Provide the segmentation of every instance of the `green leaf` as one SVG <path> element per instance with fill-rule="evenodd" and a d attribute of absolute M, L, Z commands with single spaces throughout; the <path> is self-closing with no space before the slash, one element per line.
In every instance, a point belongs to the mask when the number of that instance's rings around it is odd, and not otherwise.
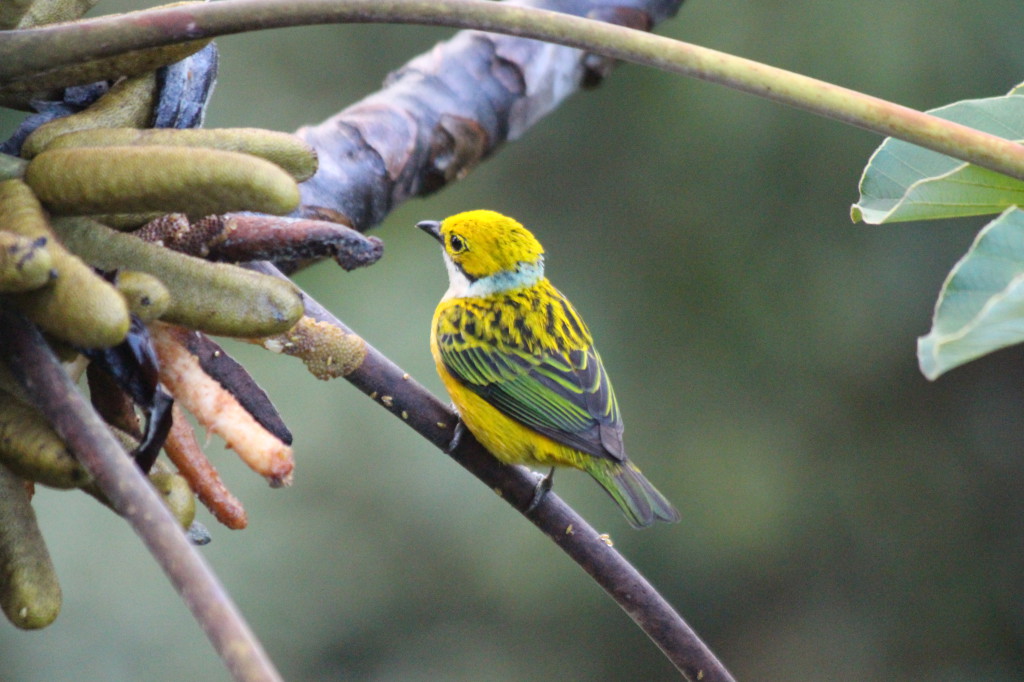
<path fill-rule="evenodd" d="M 850 208 L 853 222 L 863 221 L 872 224 L 1000 213 L 1009 206 L 1024 204 L 1024 182 L 894 138 L 887 138 L 872 156 L 861 178 L 859 202 Z M 1024 91 L 1021 84 L 1006 96 L 958 102 L 930 111 L 933 115 L 1011 140 L 1024 141 Z"/>
<path fill-rule="evenodd" d="M 933 380 L 948 370 L 995 350 L 1024 341 L 1024 211 L 1014 207 L 1007 210 L 981 230 L 969 250 L 948 275 L 936 305 L 931 332 L 918 340 L 918 358 L 921 370 L 926 377 Z"/>

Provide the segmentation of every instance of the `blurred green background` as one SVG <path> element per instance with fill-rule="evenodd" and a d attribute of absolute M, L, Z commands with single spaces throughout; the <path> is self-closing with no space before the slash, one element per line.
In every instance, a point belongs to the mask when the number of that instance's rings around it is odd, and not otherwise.
<path fill-rule="evenodd" d="M 1018 680 L 1024 677 L 1024 488 L 1021 350 L 1008 349 L 929 383 L 916 370 L 915 339 L 926 332 L 939 286 L 983 220 L 867 228 L 849 222 L 861 170 L 880 139 L 874 135 L 708 84 L 625 64 L 595 91 L 580 94 L 453 188 L 402 206 L 375 233 L 385 241 L 385 258 L 374 267 L 348 274 L 327 263 L 299 276 L 301 285 L 430 389 L 441 392 L 426 346 L 430 316 L 447 283 L 436 245 L 412 227 L 416 221 L 483 206 L 511 214 L 535 231 L 548 250 L 548 274 L 576 303 L 591 327 L 618 390 L 631 454 L 682 512 L 684 523 L 634 533 L 598 487 L 583 474 L 562 473 L 555 490 L 616 542 L 742 680 Z M 228 532 L 203 513 L 215 540 L 203 550 L 288 680 L 672 680 L 675 671 L 631 622 L 572 562 L 485 487 L 345 382 L 318 383 L 294 360 L 231 344 L 276 402 L 296 436 L 297 472 L 291 489 L 270 490 L 214 438 L 207 450 L 250 513 L 249 530 Z M 1024 78 L 1024 5 L 1017 0 L 825 3 L 803 0 L 775 3 L 689 0 L 664 34 L 796 71 L 926 110 L 958 99 L 1001 95 Z M 35 503 L 65 591 L 64 612 L 49 630 L 27 633 L 0 625 L 0 678 L 19 681 L 229 679 L 198 628 L 129 527 L 85 495 L 41 490 Z M 377 88 L 385 74 L 452 32 L 418 27 L 342 26 L 286 30 L 220 39 L 222 74 L 206 124 L 291 130 L 322 119 Z M 21 118 L 4 111 L 0 138 Z M 137 6 L 109 1 L 104 12 Z"/>

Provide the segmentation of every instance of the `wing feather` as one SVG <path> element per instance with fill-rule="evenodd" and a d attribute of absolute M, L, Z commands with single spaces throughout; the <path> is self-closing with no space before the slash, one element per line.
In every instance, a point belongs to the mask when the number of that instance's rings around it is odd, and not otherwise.
<path fill-rule="evenodd" d="M 503 295 L 502 300 L 471 303 L 472 299 L 454 302 L 439 316 L 437 339 L 441 357 L 450 374 L 502 412 L 558 442 L 596 456 L 622 461 L 625 457 L 622 441 L 622 423 L 613 389 L 585 326 L 567 301 L 555 288 L 548 285 L 547 291 L 533 292 L 522 291 Z M 518 320 L 528 320 L 511 331 L 496 323 L 509 306 L 519 309 Z M 546 296 L 557 296 L 559 305 L 544 303 Z"/>

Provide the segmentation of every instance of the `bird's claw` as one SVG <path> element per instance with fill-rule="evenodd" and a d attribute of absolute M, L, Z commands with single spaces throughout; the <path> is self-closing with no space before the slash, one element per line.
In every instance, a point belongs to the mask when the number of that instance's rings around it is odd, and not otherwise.
<path fill-rule="evenodd" d="M 461 418 L 456 417 L 456 421 L 452 438 L 444 451 L 447 454 L 451 454 L 460 444 L 467 430 Z"/>
<path fill-rule="evenodd" d="M 547 493 L 552 487 L 555 468 L 553 466 L 548 474 L 540 479 L 537 484 L 530 502 L 523 513 L 528 514 L 536 508 Z"/>

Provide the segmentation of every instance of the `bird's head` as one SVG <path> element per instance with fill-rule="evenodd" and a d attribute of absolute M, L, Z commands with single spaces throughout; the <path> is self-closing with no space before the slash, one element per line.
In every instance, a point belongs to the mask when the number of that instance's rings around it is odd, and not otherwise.
<path fill-rule="evenodd" d="M 481 296 L 533 284 L 543 276 L 543 247 L 529 231 L 513 219 L 490 210 L 473 210 L 451 216 L 442 221 L 422 221 L 416 225 L 441 243 L 449 273 L 450 285 L 449 296 Z"/>

